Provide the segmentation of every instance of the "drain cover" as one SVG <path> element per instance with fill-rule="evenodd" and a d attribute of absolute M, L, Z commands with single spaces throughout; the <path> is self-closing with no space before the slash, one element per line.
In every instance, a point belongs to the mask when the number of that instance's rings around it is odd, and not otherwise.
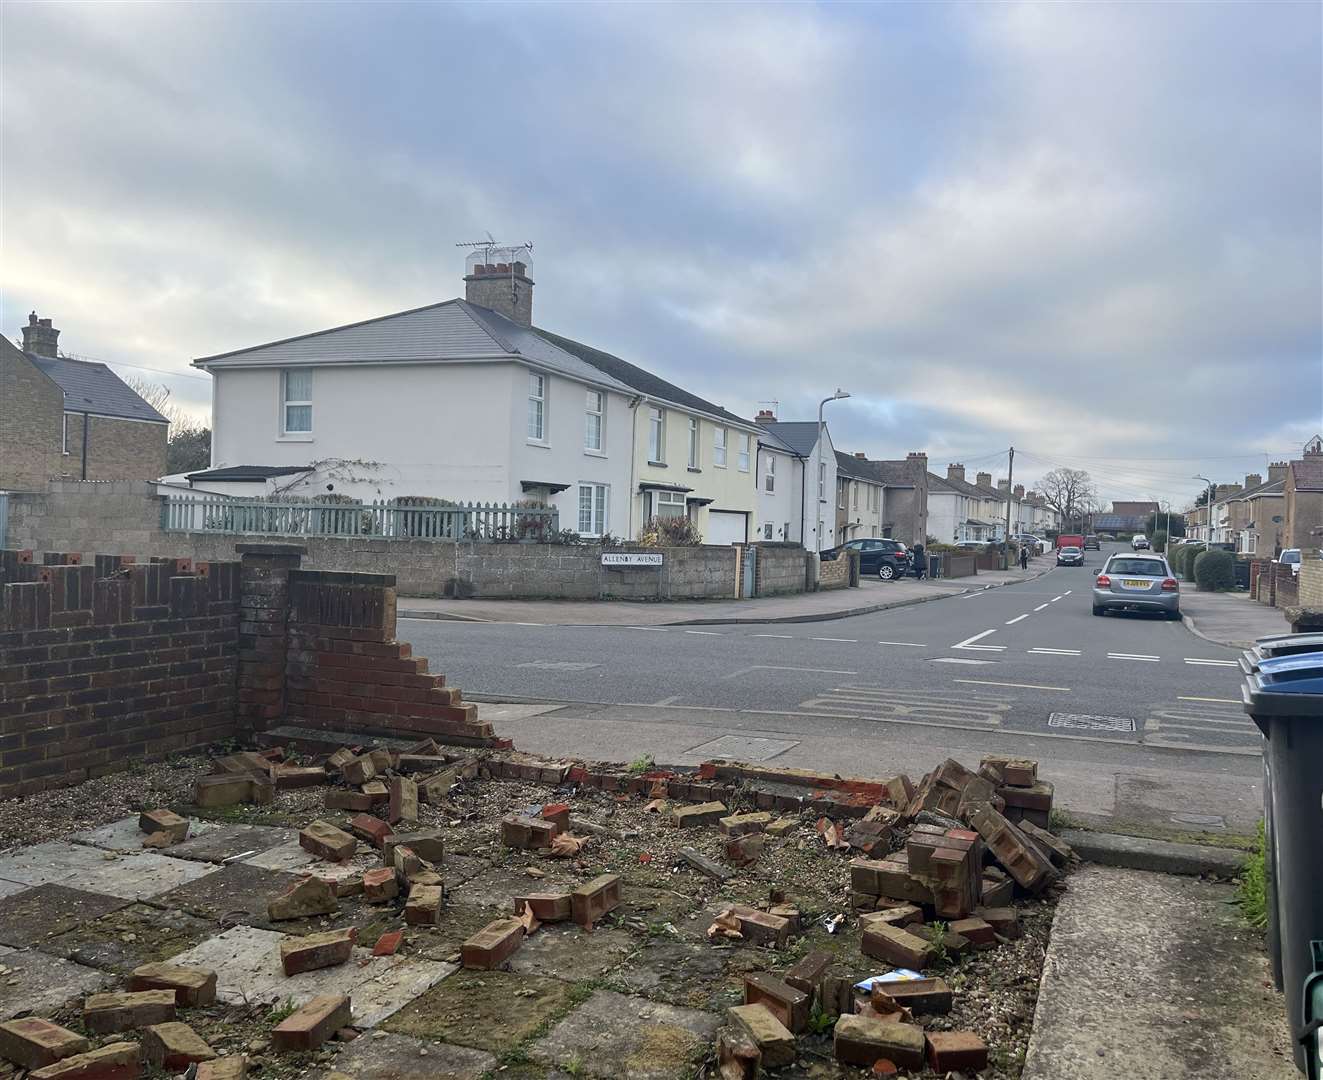
<path fill-rule="evenodd" d="M 1136 728 L 1135 720 L 1130 718 L 1084 714 L 1076 714 L 1052 712 L 1048 720 L 1048 726 L 1052 727 L 1113 732 L 1134 732 Z"/>

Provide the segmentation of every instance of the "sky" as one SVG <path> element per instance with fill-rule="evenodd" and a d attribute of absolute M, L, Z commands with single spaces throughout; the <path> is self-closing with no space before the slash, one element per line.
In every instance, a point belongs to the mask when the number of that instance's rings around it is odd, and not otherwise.
<path fill-rule="evenodd" d="M 1232 482 L 1294 453 L 1323 426 L 1323 10 L 1317 3 L 1021 4 L 36 4 L 11 1 L 0 7 L 0 331 L 16 339 L 30 309 L 55 320 L 63 350 L 166 385 L 185 409 L 206 411 L 209 385 L 190 359 L 461 296 L 465 240 L 533 241 L 534 322 L 622 356 L 744 416 L 773 403 L 780 419 L 809 419 L 838 385 L 853 396 L 826 409 L 836 447 L 885 458 L 923 449 L 939 475 L 952 460 L 1003 476 L 1007 447 L 1016 446 L 1016 480 L 1029 484 L 1055 465 L 1087 468 L 1105 496 L 1186 503 L 1199 489 L 1194 473 Z"/>

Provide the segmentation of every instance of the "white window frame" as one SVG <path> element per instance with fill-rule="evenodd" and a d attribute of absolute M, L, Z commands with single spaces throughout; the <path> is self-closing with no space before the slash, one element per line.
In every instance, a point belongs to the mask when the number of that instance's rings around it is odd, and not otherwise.
<path fill-rule="evenodd" d="M 788 540 L 791 534 L 790 529 L 790 522 L 785 522 L 783 528 L 782 535 L 782 539 Z"/>
<path fill-rule="evenodd" d="M 68 412 L 62 412 L 62 454 L 66 455 L 70 454 L 68 440 Z"/>
<path fill-rule="evenodd" d="M 850 481 L 842 481 L 838 479 L 837 491 L 838 490 L 837 509 L 847 509 L 848 495 L 847 488 Z"/>
<path fill-rule="evenodd" d="M 546 437 L 547 423 L 547 382 L 545 374 L 530 371 L 527 394 L 527 441 L 536 444 L 545 445 L 547 441 Z"/>
<path fill-rule="evenodd" d="M 663 409 L 656 407 L 649 407 L 648 424 L 649 422 L 648 445 L 649 463 L 665 464 L 665 413 Z"/>
<path fill-rule="evenodd" d="M 726 469 L 728 458 L 728 430 L 724 427 L 714 426 L 713 459 L 714 467 Z"/>
<path fill-rule="evenodd" d="M 764 478 L 765 491 L 769 493 L 774 493 L 775 489 L 776 471 L 775 467 L 776 455 L 769 453 L 767 460 L 767 471 Z"/>
<path fill-rule="evenodd" d="M 648 492 L 648 506 L 645 515 L 645 521 L 664 516 L 658 513 L 659 506 L 678 507 L 679 513 L 663 515 L 667 517 L 682 518 L 688 516 L 688 506 L 684 492 L 679 492 L 654 489 Z"/>
<path fill-rule="evenodd" d="M 826 463 L 819 460 L 818 469 L 818 498 L 819 502 L 825 502 Z"/>
<path fill-rule="evenodd" d="M 688 421 L 687 438 L 687 456 L 688 468 L 696 471 L 700 469 L 700 446 L 699 442 L 700 428 L 698 419 L 690 417 Z"/>
<path fill-rule="evenodd" d="M 764 523 L 763 530 L 763 539 L 769 541 L 773 539 L 774 524 L 771 521 Z"/>
<path fill-rule="evenodd" d="M 737 463 L 738 471 L 748 473 L 750 468 L 750 436 L 746 433 L 739 434 L 739 441 L 737 445 Z"/>
<path fill-rule="evenodd" d="M 585 401 L 585 419 L 584 448 L 586 452 L 594 454 L 605 454 L 605 415 L 606 397 L 605 392 L 587 389 Z"/>
<path fill-rule="evenodd" d="M 312 385 L 313 371 L 307 368 L 282 369 L 280 377 L 280 429 L 281 437 L 296 440 L 312 438 L 315 428 L 313 410 Z M 294 399 L 289 397 L 289 376 L 294 373 L 307 377 L 308 383 L 308 397 L 304 399 Z M 306 407 L 308 411 L 308 427 L 304 429 L 290 429 L 288 423 L 290 407 Z"/>
<path fill-rule="evenodd" d="M 859 506 L 859 495 L 860 483 L 857 481 L 851 481 L 852 493 L 852 509 L 858 510 Z"/>
<path fill-rule="evenodd" d="M 580 536 L 599 537 L 609 532 L 609 514 L 610 504 L 609 485 L 590 481 L 582 481 L 577 485 L 576 500 L 576 522 Z M 583 499 L 586 491 L 589 499 L 587 529 L 585 529 Z"/>

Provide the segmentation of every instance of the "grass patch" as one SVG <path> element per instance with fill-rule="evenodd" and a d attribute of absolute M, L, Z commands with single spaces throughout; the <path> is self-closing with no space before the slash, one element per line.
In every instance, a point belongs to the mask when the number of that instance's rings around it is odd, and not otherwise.
<path fill-rule="evenodd" d="M 1251 927 L 1261 929 L 1267 926 L 1267 862 L 1265 825 L 1261 819 L 1258 826 L 1255 843 L 1241 875 L 1237 881 L 1237 900 L 1244 918 Z"/>
<path fill-rule="evenodd" d="M 273 1024 L 278 1024 L 295 1012 L 297 1008 L 292 998 L 288 997 L 287 998 L 273 1006 L 268 1015 L 269 1021 Z"/>
<path fill-rule="evenodd" d="M 632 775 L 641 775 L 654 769 L 654 757 L 650 754 L 644 754 L 630 762 L 626 771 Z"/>

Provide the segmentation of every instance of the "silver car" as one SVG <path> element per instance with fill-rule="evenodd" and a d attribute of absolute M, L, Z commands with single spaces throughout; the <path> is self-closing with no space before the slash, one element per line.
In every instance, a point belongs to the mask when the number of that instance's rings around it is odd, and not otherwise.
<path fill-rule="evenodd" d="M 1092 611 L 1095 616 L 1105 615 L 1108 610 L 1158 611 L 1173 620 L 1180 619 L 1179 585 L 1164 557 L 1150 554 L 1113 554 L 1097 574 L 1092 591 Z"/>

